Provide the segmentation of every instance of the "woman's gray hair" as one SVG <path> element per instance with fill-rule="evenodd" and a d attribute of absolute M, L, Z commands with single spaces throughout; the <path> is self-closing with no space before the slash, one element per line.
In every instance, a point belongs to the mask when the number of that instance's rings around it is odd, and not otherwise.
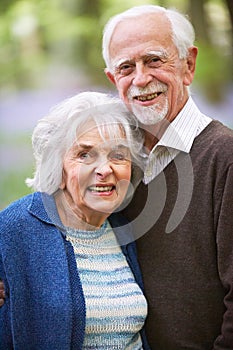
<path fill-rule="evenodd" d="M 109 20 L 105 26 L 103 33 L 102 50 L 102 54 L 106 64 L 106 67 L 111 71 L 112 69 L 111 64 L 111 60 L 109 50 L 111 39 L 114 31 L 117 25 L 121 22 L 128 19 L 148 14 L 159 13 L 163 14 L 167 17 L 171 24 L 173 39 L 173 41 L 178 50 L 180 59 L 185 58 L 188 53 L 188 48 L 194 45 L 195 35 L 194 28 L 186 16 L 173 9 L 167 9 L 163 7 L 154 5 L 142 5 L 140 6 L 133 7 L 121 13 L 114 16 Z M 145 19 L 146 22 L 146 16 Z"/>
<path fill-rule="evenodd" d="M 66 153 L 77 139 L 77 135 L 86 132 L 90 126 L 90 122 L 94 122 L 103 138 L 107 135 L 112 140 L 122 138 L 122 134 L 126 139 L 126 143 L 130 150 L 133 162 L 140 166 L 141 160 L 141 152 L 143 145 L 143 139 L 142 132 L 138 129 L 136 118 L 129 112 L 120 99 L 103 93 L 91 92 L 83 92 L 65 100 L 53 108 L 48 115 L 39 121 L 33 132 L 32 138 L 32 142 L 36 166 L 34 177 L 26 180 L 27 185 L 35 190 L 51 194 L 58 190 L 62 180 L 63 160 Z"/>

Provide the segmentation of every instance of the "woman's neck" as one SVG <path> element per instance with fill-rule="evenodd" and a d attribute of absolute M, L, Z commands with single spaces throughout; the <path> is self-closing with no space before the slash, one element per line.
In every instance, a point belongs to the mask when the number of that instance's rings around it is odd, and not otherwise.
<path fill-rule="evenodd" d="M 79 209 L 71 205 L 67 199 L 65 194 L 62 190 L 58 190 L 54 195 L 54 197 L 56 204 L 59 216 L 61 221 L 64 226 L 76 229 L 88 231 L 92 231 L 100 228 L 107 218 L 107 215 L 102 213 L 98 212 L 91 211 L 89 216 L 80 211 Z"/>

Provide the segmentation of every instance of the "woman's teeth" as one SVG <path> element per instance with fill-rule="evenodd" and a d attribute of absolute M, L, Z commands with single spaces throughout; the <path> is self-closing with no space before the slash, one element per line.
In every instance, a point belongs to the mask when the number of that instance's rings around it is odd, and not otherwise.
<path fill-rule="evenodd" d="M 91 186 L 90 188 L 89 186 L 89 190 L 93 192 L 109 192 L 113 190 L 113 186 L 97 186 L 99 187 L 95 186 Z"/>

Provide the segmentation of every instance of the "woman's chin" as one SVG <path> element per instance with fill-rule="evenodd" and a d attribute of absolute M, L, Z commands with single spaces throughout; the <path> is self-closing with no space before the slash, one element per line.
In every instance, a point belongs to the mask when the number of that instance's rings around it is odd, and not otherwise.
<path fill-rule="evenodd" d="M 108 216 L 118 207 L 119 207 L 122 202 L 123 201 L 118 199 L 120 198 L 110 198 L 110 196 L 100 197 L 98 195 L 98 198 L 92 198 L 91 200 L 87 200 L 86 202 L 86 206 L 92 211 L 100 214 Z"/>

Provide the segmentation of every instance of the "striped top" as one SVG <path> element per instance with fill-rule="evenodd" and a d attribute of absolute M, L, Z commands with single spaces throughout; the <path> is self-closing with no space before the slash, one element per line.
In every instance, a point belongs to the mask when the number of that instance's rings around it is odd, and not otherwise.
<path fill-rule="evenodd" d="M 196 106 L 191 97 L 190 96 L 187 102 L 184 107 L 178 115 L 172 122 L 167 129 L 159 141 L 154 147 L 147 158 L 146 156 L 145 162 L 144 183 L 147 184 L 153 180 L 158 174 L 162 172 L 165 168 L 179 153 L 181 151 L 189 153 L 195 138 L 200 134 L 211 121 L 212 119 L 202 114 Z"/>
<path fill-rule="evenodd" d="M 130 268 L 122 251 L 118 244 L 110 224 L 106 221 L 104 225 L 99 229 L 95 231 L 82 231 L 71 229 L 67 229 L 67 239 L 73 244 L 78 269 L 83 289 L 86 306 L 86 325 L 84 342 L 83 347 L 84 350 L 99 349 L 97 350 L 118 349 L 137 350 L 142 349 L 142 344 L 139 332 L 143 326 L 147 313 L 147 304 L 144 295 L 135 280 Z"/>

